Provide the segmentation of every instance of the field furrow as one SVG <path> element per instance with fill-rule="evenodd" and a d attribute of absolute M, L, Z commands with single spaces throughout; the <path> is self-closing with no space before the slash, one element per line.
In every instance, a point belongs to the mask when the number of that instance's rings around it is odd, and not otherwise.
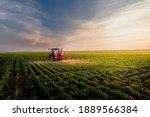
<path fill-rule="evenodd" d="M 150 99 L 150 55 L 149 51 L 102 51 L 98 52 L 65 52 L 66 57 L 71 58 L 77 58 L 73 61 L 80 59 L 90 62 L 85 64 L 84 63 L 80 64 L 77 62 L 77 64 L 70 64 L 70 62 L 64 61 L 66 62 L 40 60 L 43 56 L 41 55 L 46 55 L 45 53 L 41 54 L 35 53 L 6 53 L 0 54 L 0 99 L 108 99 L 106 100 L 115 99 L 130 99 L 128 100 L 137 99 Z M 36 58 L 39 57 L 39 59 L 33 61 L 34 57 Z"/>

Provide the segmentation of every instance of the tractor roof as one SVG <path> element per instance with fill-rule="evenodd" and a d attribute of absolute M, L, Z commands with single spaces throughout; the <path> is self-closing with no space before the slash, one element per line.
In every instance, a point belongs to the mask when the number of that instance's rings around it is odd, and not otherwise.
<path fill-rule="evenodd" d="M 51 50 L 59 50 L 63 48 L 61 48 L 51 48 Z"/>

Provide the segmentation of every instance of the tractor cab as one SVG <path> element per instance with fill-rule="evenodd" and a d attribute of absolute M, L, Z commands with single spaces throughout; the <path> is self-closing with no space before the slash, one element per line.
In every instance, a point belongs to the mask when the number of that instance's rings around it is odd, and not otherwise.
<path fill-rule="evenodd" d="M 64 53 L 62 48 L 52 48 L 47 50 L 50 50 L 50 53 L 48 59 L 49 57 L 49 60 L 55 61 L 59 60 L 63 60 L 64 58 Z"/>

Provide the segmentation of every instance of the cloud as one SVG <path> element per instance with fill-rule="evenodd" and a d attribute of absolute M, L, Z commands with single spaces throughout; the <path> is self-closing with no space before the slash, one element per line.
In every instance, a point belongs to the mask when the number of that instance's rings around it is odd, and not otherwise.
<path fill-rule="evenodd" d="M 149 30 L 149 26 L 150 22 L 149 24 L 150 16 L 150 10 L 149 5 L 150 7 L 150 2 L 149 0 L 146 0 L 139 2 L 128 6 L 118 12 L 112 16 L 110 20 L 109 21 L 107 29 L 112 29 L 112 30 L 116 29 L 119 36 L 120 35 L 125 34 L 125 35 L 129 33 L 132 34 L 136 34 L 141 32 L 142 33 Z M 113 33 L 115 32 L 114 30 Z M 116 35 L 117 37 L 117 34 Z"/>
<path fill-rule="evenodd" d="M 62 47 L 68 50 L 83 50 L 116 49 L 127 49 L 146 48 L 146 44 L 150 42 L 150 30 L 149 26 L 150 16 L 150 0 L 128 0 L 130 1 L 124 0 L 117 1 L 115 0 L 110 0 L 109 2 L 105 0 L 101 0 L 93 2 L 92 3 L 93 6 L 90 7 L 91 2 L 87 1 L 89 3 L 78 1 L 77 3 L 71 2 L 72 3 L 71 7 L 59 4 L 58 3 L 54 5 L 50 2 L 53 9 L 49 9 L 49 5 L 42 6 L 42 4 L 34 0 L 27 0 L 29 1 L 21 0 L 0 0 L 0 44 L 1 50 L 21 50 L 40 50 L 45 50 L 49 47 Z M 46 7 L 44 11 L 42 7 Z M 75 9 L 69 9 L 73 7 Z"/>
<path fill-rule="evenodd" d="M 72 39 L 72 44 L 68 47 L 70 48 L 75 46 L 79 48 L 80 49 L 127 49 L 146 49 L 150 43 L 150 16 L 150 1 L 148 0 L 142 0 L 144 1 L 137 2 L 133 4 L 131 4 L 108 16 L 104 18 L 97 18 L 99 17 L 94 18 L 90 21 L 82 22 L 75 32 L 74 35 L 71 35 L 70 39 Z"/>
<path fill-rule="evenodd" d="M 42 11 L 41 6 L 41 5 L 33 0 L 23 1 L 25 0 L 0 0 L 0 31 L 1 35 L 0 40 L 0 44 L 1 48 L 2 46 L 7 50 L 5 51 L 16 50 L 21 50 L 17 48 L 23 47 L 22 48 L 22 50 L 43 50 L 48 48 L 46 47 L 59 47 L 67 43 L 68 40 L 65 38 L 68 33 L 69 35 L 69 30 L 64 34 L 60 32 L 54 32 L 54 30 L 49 27 L 45 26 L 44 23 L 50 24 L 49 23 L 51 22 L 45 22 L 45 19 L 49 21 L 52 17 L 48 14 Z M 64 32 L 63 29 L 62 32 Z"/>
<path fill-rule="evenodd" d="M 37 3 L 33 0 L 29 0 L 25 2 L 20 2 L 16 0 L 12 1 L 13 0 L 0 0 L 0 31 L 1 35 L 0 40 L 0 46 L 4 45 L 7 46 L 6 50 L 11 50 L 15 47 L 16 51 L 17 50 L 19 49 L 16 47 L 20 47 L 21 44 L 24 49 L 28 47 L 29 47 L 31 50 L 33 46 L 39 43 L 40 44 L 42 43 L 46 45 L 48 44 L 44 43 L 44 39 L 47 38 L 44 31 L 45 29 L 46 31 L 45 27 L 42 26 L 42 24 L 41 20 L 36 18 L 37 15 L 41 15 L 41 17 L 48 17 L 45 13 L 41 12 L 38 8 L 39 7 Z M 32 40 L 31 37 L 35 37 L 33 36 L 38 37 Z M 37 33 L 34 32 L 41 32 L 41 36 Z M 48 34 L 51 31 L 47 31 Z"/>

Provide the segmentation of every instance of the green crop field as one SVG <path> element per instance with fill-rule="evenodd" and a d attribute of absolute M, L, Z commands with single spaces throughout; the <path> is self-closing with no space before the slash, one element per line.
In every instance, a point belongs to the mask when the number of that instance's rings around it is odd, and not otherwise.
<path fill-rule="evenodd" d="M 1 52 L 0 55 L 0 99 L 78 99 L 104 99 L 108 100 L 121 99 L 130 99 L 128 100 L 137 99 L 150 99 L 150 51 L 146 50 L 144 51 L 75 51 L 65 52 L 65 60 L 59 62 L 43 61 L 38 58 L 45 58 L 48 56 L 48 52 L 11 52 L 7 53 Z"/>

